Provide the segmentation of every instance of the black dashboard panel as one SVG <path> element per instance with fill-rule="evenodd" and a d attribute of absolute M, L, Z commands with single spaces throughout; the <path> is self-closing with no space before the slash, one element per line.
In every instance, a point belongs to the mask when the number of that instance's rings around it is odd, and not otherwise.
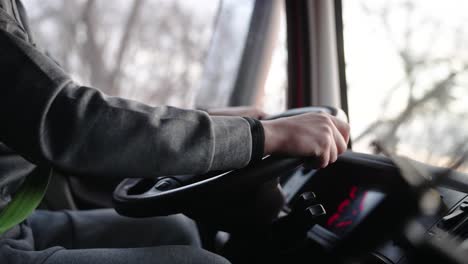
<path fill-rule="evenodd" d="M 347 233 L 356 225 L 382 200 L 385 195 L 383 192 L 362 188 L 356 185 L 350 186 L 350 188 L 346 197 L 342 199 L 333 211 L 329 212 L 329 216 L 324 224 L 325 228 L 337 235 L 342 236 Z"/>
<path fill-rule="evenodd" d="M 283 189 L 289 203 L 293 203 L 300 193 L 313 191 L 327 212 L 327 217 L 323 218 L 309 233 L 309 237 L 315 239 L 325 247 L 329 247 L 328 243 L 334 243 L 360 223 L 365 216 L 387 195 L 388 187 L 396 184 L 399 171 L 390 160 L 384 157 L 350 152 L 346 152 L 338 162 L 322 170 L 317 171 L 300 168 L 283 183 Z M 467 196 L 463 193 L 444 188 L 438 188 L 442 201 L 442 216 L 458 211 L 462 202 Z M 374 253 L 384 263 L 406 263 L 404 252 L 400 246 L 394 241 L 390 241 L 379 248 Z M 430 233 L 440 225 L 441 217 L 420 218 L 419 221 Z M 466 216 L 466 223 L 468 236 L 468 216 Z M 381 225 L 382 231 L 387 226 Z M 460 216 L 458 220 L 464 223 Z M 466 208 L 468 213 L 468 204 Z"/>

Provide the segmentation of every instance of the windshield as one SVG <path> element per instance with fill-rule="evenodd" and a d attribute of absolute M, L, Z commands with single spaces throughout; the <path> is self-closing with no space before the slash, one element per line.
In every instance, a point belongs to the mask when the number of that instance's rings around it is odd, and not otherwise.
<path fill-rule="evenodd" d="M 376 153 L 375 140 L 382 142 L 390 151 L 431 165 L 447 167 L 459 160 L 467 150 L 468 132 L 468 19 L 466 13 L 468 2 L 464 0 L 439 1 L 435 0 L 391 1 L 359 0 L 361 1 L 343 1 L 344 41 L 347 66 L 346 70 L 348 83 L 349 108 L 352 131 L 353 149 L 361 152 Z M 458 167 L 459 171 L 468 172 L 466 162 Z"/>

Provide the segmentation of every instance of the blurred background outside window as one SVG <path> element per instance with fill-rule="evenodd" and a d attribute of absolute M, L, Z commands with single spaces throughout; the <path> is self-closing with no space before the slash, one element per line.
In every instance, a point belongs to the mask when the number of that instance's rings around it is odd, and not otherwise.
<path fill-rule="evenodd" d="M 112 1 L 98 0 L 50 0 L 44 1 L 24 0 L 30 19 L 32 30 L 39 48 L 46 51 L 80 84 L 95 87 L 112 96 L 117 96 L 144 102 L 151 105 L 169 105 L 186 108 L 192 108 L 196 106 L 197 95 L 208 80 L 211 85 L 217 85 L 216 80 L 235 81 L 236 67 L 241 57 L 253 7 L 254 0 L 139 0 L 135 1 L 117 0 Z M 268 111 L 278 112 L 285 107 L 286 66 L 285 29 L 283 16 L 282 34 L 278 34 L 278 47 L 274 54 L 267 85 L 257 101 L 258 106 Z M 225 46 L 217 48 L 224 51 L 220 54 L 218 67 L 214 69 L 205 69 L 205 63 L 214 42 L 216 38 L 222 38 Z M 216 86 L 218 92 L 205 99 L 227 103 L 223 98 L 229 95 L 231 86 L 220 84 Z M 230 22 L 218 25 L 218 20 L 222 4 L 224 20 Z"/>
<path fill-rule="evenodd" d="M 272 59 L 263 90 L 259 91 L 256 102 L 257 106 L 266 112 L 271 114 L 278 113 L 285 111 L 287 107 L 286 105 L 287 83 L 288 81 L 287 76 L 288 72 L 287 67 L 287 53 L 286 14 L 283 6 L 278 17 L 278 27 L 275 46 L 274 47 Z"/>
<path fill-rule="evenodd" d="M 203 70 L 203 60 L 206 55 L 215 23 L 219 0 L 184 1 L 140 0 L 136 1 L 116 0 L 111 1 L 93 0 L 49 0 L 45 1 L 25 0 L 25 4 L 28 11 L 32 28 L 39 46 L 49 52 L 67 72 L 71 73 L 74 79 L 82 84 L 98 88 L 108 95 L 125 97 L 154 105 L 168 104 L 181 107 L 188 107 L 193 104 L 194 92 Z"/>
<path fill-rule="evenodd" d="M 358 0 L 356 1 L 343 1 L 344 35 L 350 118 L 354 150 L 362 152 L 374 152 L 373 142 L 377 140 L 384 141 L 387 147 L 396 152 L 430 164 L 446 166 L 465 151 L 468 138 L 468 19 L 466 13 L 468 2 L 464 0 L 448 0 L 444 1 L 432 0 Z"/>

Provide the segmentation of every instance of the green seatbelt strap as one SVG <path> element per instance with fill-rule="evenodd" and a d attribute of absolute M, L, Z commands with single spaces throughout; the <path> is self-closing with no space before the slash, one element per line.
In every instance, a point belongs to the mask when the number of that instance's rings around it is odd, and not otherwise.
<path fill-rule="evenodd" d="M 0 213 L 0 235 L 23 221 L 37 208 L 44 196 L 48 186 L 49 180 L 51 174 L 49 169 L 45 171 L 42 169 L 36 168 L 34 172 L 29 175 L 25 180 L 10 202 Z"/>

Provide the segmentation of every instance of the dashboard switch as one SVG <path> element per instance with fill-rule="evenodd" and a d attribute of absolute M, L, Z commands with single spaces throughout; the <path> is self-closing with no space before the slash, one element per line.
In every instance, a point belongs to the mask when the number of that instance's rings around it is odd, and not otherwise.
<path fill-rule="evenodd" d="M 467 212 L 468 210 L 468 203 L 467 202 L 463 202 L 460 206 L 459 209 L 465 212 Z"/>
<path fill-rule="evenodd" d="M 322 216 L 326 215 L 325 208 L 320 204 L 315 204 L 301 210 L 294 210 L 289 214 L 279 219 L 274 223 L 273 228 L 273 233 L 276 241 L 282 244 L 288 245 L 294 241 L 298 241 L 306 237 L 307 231 L 315 225 Z"/>
<path fill-rule="evenodd" d="M 307 208 L 306 211 L 308 215 L 313 217 L 314 218 L 320 217 L 321 216 L 326 215 L 326 212 L 324 208 L 321 204 L 316 204 L 318 205 L 314 205 Z"/>
<path fill-rule="evenodd" d="M 449 229 L 454 226 L 458 223 L 466 216 L 466 212 L 462 210 L 456 210 L 450 214 L 443 217 L 440 223 L 441 227 L 446 228 L 444 229 Z"/>
<path fill-rule="evenodd" d="M 312 200 L 316 200 L 316 196 L 314 192 L 306 192 L 302 194 L 301 193 L 300 199 L 308 201 Z"/>
<path fill-rule="evenodd" d="M 317 204 L 317 198 L 314 192 L 304 192 L 306 193 L 302 193 L 293 204 L 292 206 L 293 210 L 300 211 L 304 210 L 309 207 L 313 205 Z"/>
<path fill-rule="evenodd" d="M 306 209 L 299 212 L 296 212 L 295 218 L 296 218 L 295 224 L 295 228 L 297 228 L 302 232 L 309 230 L 312 226 L 316 224 L 319 218 L 327 214 L 322 204 L 318 204 L 307 207 Z"/>

